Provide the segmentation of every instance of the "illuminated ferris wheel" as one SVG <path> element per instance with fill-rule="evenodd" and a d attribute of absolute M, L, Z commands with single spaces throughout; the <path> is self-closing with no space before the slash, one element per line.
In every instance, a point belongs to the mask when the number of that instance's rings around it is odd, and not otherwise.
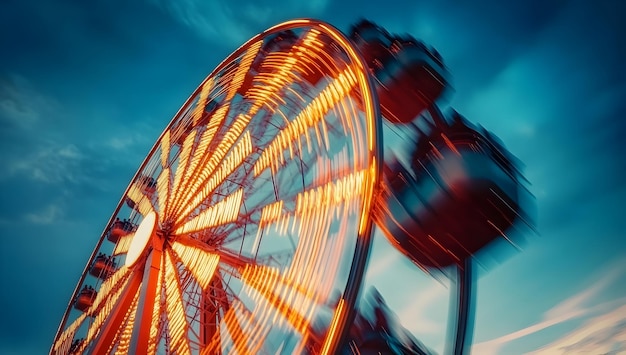
<path fill-rule="evenodd" d="M 421 173 L 410 169 L 418 164 L 431 174 L 460 167 L 471 158 L 484 165 L 502 159 L 490 172 L 507 171 L 494 184 L 502 188 L 496 195 L 507 202 L 510 209 L 495 207 L 501 218 L 488 220 L 497 232 L 507 228 L 518 215 L 515 174 L 505 155 L 481 132 L 457 117 L 447 121 L 433 103 L 447 87 L 446 77 L 430 70 L 411 73 L 421 87 L 418 100 L 413 92 L 389 96 L 393 89 L 407 84 L 393 74 L 393 63 L 420 62 L 423 68 L 443 68 L 439 56 L 416 42 L 387 41 L 380 29 L 365 21 L 348 37 L 330 25 L 312 19 L 286 22 L 255 36 L 222 62 L 202 83 L 167 126 L 139 168 L 102 233 L 73 294 L 51 348 L 51 354 L 85 353 L 184 354 L 335 353 L 346 347 L 369 250 L 373 223 L 421 268 L 441 268 L 461 262 L 492 239 L 490 235 L 474 243 L 455 242 L 461 246 L 455 249 L 428 228 L 447 221 L 421 215 L 412 199 L 416 197 L 454 214 L 452 203 L 436 202 L 437 186 L 429 186 L 434 196 L 419 195 Z M 412 150 L 408 169 L 397 161 L 391 148 L 383 150 L 383 131 L 398 129 L 420 134 L 430 143 Z M 409 123 L 426 108 L 428 129 Z M 421 235 L 425 233 L 442 248 L 436 251 Z M 447 156 L 457 154 L 444 161 L 431 159 L 433 155 Z M 464 203 L 479 206 L 475 199 L 467 198 Z M 473 230 L 484 232 L 483 224 Z M 461 155 L 466 150 L 477 154 Z M 444 178 L 439 185 L 451 182 Z"/>

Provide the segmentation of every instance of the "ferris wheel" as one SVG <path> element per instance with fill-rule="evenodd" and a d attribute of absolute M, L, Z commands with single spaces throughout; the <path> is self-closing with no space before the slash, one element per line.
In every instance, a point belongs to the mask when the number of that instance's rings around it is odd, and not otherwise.
<path fill-rule="evenodd" d="M 294 20 L 275 26 L 249 40 L 223 61 L 201 84 L 167 126 L 135 174 L 104 229 L 72 295 L 51 348 L 51 354 L 92 353 L 180 354 L 337 353 L 344 345 L 353 317 L 366 264 L 374 222 L 420 268 L 439 268 L 460 263 L 492 238 L 435 252 L 432 246 L 420 243 L 419 232 L 437 236 L 428 223 L 400 197 L 409 196 L 407 186 L 415 191 L 420 175 L 383 155 L 383 113 L 386 126 L 439 137 L 442 147 L 432 144 L 414 151 L 415 160 L 432 173 L 439 168 L 428 165 L 428 156 L 463 151 L 467 146 L 494 161 L 492 152 L 499 150 L 482 138 L 486 137 L 457 118 L 448 124 L 433 103 L 445 91 L 446 76 L 422 77 L 422 86 L 431 82 L 430 89 L 420 91 L 421 103 L 411 113 L 401 106 L 412 100 L 410 95 L 390 97 L 388 92 L 403 82 L 383 80 L 389 68 L 384 59 L 402 59 L 403 48 L 419 49 L 435 67 L 441 59 L 414 43 L 395 42 L 386 44 L 373 34 L 380 29 L 365 23 L 348 37 L 329 24 L 312 20 Z M 519 211 L 514 207 L 489 222 L 498 230 L 508 227 Z M 431 131 L 427 132 L 408 123 L 427 107 Z M 498 197 L 516 194 L 518 184 L 504 187 Z M 417 223 L 424 229 L 410 234 L 402 226 Z M 465 160 L 453 159 L 444 169 L 453 169 Z M 459 139 L 445 137 L 460 126 Z M 515 195 L 508 204 L 515 207 Z"/>

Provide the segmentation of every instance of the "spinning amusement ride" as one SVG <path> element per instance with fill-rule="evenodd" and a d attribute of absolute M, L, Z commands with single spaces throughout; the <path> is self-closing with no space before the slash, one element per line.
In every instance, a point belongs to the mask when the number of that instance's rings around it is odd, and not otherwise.
<path fill-rule="evenodd" d="M 449 77 L 438 52 L 413 38 L 394 36 L 367 20 L 355 25 L 347 36 L 327 23 L 311 20 L 295 20 L 275 26 L 249 40 L 219 65 L 199 86 L 164 130 L 131 181 L 101 235 L 72 296 L 53 343 L 50 354 L 87 353 L 175 354 L 348 353 L 430 353 L 407 332 L 385 322 L 384 302 L 374 295 L 374 312 L 357 309 L 373 231 L 378 228 L 393 245 L 423 270 L 458 270 L 458 309 L 450 352 L 463 353 L 468 346 L 471 303 L 471 256 L 494 239 L 503 239 L 514 224 L 526 220 L 521 201 L 529 195 L 513 158 L 489 132 L 470 123 L 453 111 L 444 114 L 439 107 L 449 88 Z M 410 144 L 396 144 L 400 135 Z"/>

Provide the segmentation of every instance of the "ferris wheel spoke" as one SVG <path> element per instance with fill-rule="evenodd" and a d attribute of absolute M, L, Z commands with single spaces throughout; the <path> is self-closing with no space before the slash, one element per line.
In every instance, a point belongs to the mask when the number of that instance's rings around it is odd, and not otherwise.
<path fill-rule="evenodd" d="M 243 189 L 238 190 L 221 201 L 212 205 L 205 210 L 201 212 L 196 216 L 186 221 L 182 218 L 178 219 L 174 225 L 174 230 L 177 235 L 187 234 L 204 230 L 234 221 L 237 217 L 241 208 L 243 193 Z"/>
<path fill-rule="evenodd" d="M 158 213 L 159 221 L 162 222 L 166 219 L 166 214 L 170 197 L 171 179 L 171 171 L 169 167 L 165 167 L 160 173 L 156 180 L 156 185 Z"/>
<path fill-rule="evenodd" d="M 135 234 L 136 233 L 132 232 L 128 234 L 121 237 L 120 238 L 118 242 L 117 242 L 113 252 L 113 256 L 117 256 L 118 255 L 127 253 L 130 246 L 132 240 Z"/>
<path fill-rule="evenodd" d="M 135 271 L 130 273 L 123 287 L 113 288 L 110 296 L 98 310 L 94 320 L 89 329 L 84 345 L 85 346 L 93 342 L 93 346 L 89 350 L 95 354 L 105 353 L 109 348 L 112 343 L 126 316 L 128 309 L 130 309 L 142 282 L 142 272 Z"/>
<path fill-rule="evenodd" d="M 285 129 L 281 130 L 276 137 L 263 151 L 254 166 L 255 176 L 258 176 L 262 171 L 268 167 L 272 166 L 272 171 L 276 171 L 279 163 L 284 163 L 285 158 L 283 152 L 288 148 L 290 153 L 290 159 L 294 158 L 293 142 L 299 141 L 303 135 L 307 144 L 309 154 L 312 148 L 311 138 L 309 134 L 310 129 L 314 128 L 315 135 L 318 142 L 325 142 L 326 146 L 329 146 L 327 130 L 323 121 L 326 114 L 352 90 L 353 90 L 357 82 L 356 77 L 352 68 L 348 67 L 335 79 L 298 114 L 295 119 L 289 122 Z M 322 126 L 322 131 L 320 131 L 320 126 Z"/>
<path fill-rule="evenodd" d="M 63 332 L 56 341 L 53 347 L 53 354 L 68 354 L 72 345 L 76 332 L 87 318 L 87 313 L 83 312 L 79 317 L 74 320 Z"/>
<path fill-rule="evenodd" d="M 232 79 L 230 83 L 228 93 L 226 97 L 226 101 L 230 101 L 241 87 L 243 83 L 245 77 L 249 70 L 263 43 L 263 41 L 258 41 L 250 45 L 250 46 L 243 55 L 241 61 L 237 67 Z"/>
<path fill-rule="evenodd" d="M 138 212 L 144 216 L 151 212 L 155 210 L 154 206 L 152 204 L 150 197 L 151 194 L 147 191 L 147 185 L 142 182 L 134 182 L 129 189 L 127 196 L 133 203 Z"/>
<path fill-rule="evenodd" d="M 162 168 L 164 168 L 168 167 L 168 164 L 170 155 L 171 145 L 170 136 L 171 134 L 169 129 L 162 134 L 160 145 L 161 156 L 160 154 Z"/>
<path fill-rule="evenodd" d="M 190 187 L 188 192 L 182 200 L 181 206 L 185 206 L 184 210 L 175 212 L 178 220 L 184 219 L 204 201 L 208 198 L 218 185 L 222 184 L 226 178 L 239 168 L 247 157 L 252 153 L 252 145 L 250 137 L 250 132 L 246 131 L 240 139 L 239 135 L 231 137 L 228 136 L 229 131 L 220 144 L 208 164 L 200 175 L 198 180 Z M 232 147 L 231 153 L 226 156 L 226 152 Z M 235 145 L 234 143 L 237 138 L 239 141 Z M 218 165 L 218 160 L 222 161 Z"/>
<path fill-rule="evenodd" d="M 208 287 L 215 274 L 220 258 L 218 254 L 206 251 L 197 247 L 180 242 L 174 242 L 171 246 L 174 253 L 180 259 L 187 270 L 191 273 L 202 290 L 207 290 Z"/>
<path fill-rule="evenodd" d="M 185 236 L 179 236 L 174 244 L 172 244 L 172 249 L 179 255 L 178 251 L 184 250 L 189 252 L 189 255 L 194 255 L 193 253 L 203 254 L 209 257 L 213 256 L 218 259 L 219 263 L 225 264 L 235 268 L 242 268 L 248 265 L 254 265 L 255 263 L 254 259 L 241 255 L 223 248 L 213 248 L 204 243 L 192 238 Z M 191 264 L 194 261 L 190 261 Z"/>
<path fill-rule="evenodd" d="M 170 196 L 171 200 L 168 204 L 172 210 L 177 204 L 178 196 L 181 192 L 182 188 L 181 184 L 185 173 L 187 171 L 189 160 L 191 156 L 196 135 L 197 131 L 192 129 L 185 138 L 183 142 L 181 150 L 179 154 L 178 166 L 174 174 L 174 178 L 172 190 L 174 191 L 173 196 Z M 166 215 L 170 215 L 172 211 L 167 209 Z"/>
<path fill-rule="evenodd" d="M 195 107 L 192 112 L 192 119 L 193 127 L 196 127 L 202 118 L 205 114 L 205 109 L 208 102 L 209 94 L 214 87 L 215 83 L 215 79 L 211 77 L 203 83 L 201 89 L 199 97 Z"/>
<path fill-rule="evenodd" d="M 131 305 L 127 312 L 123 321 L 121 325 L 123 328 L 118 333 L 114 342 L 110 344 L 109 349 L 106 353 L 111 353 L 114 349 L 116 354 L 125 354 L 129 352 L 131 338 L 135 323 L 135 318 L 138 308 L 139 302 L 139 293 L 136 293 Z M 117 347 L 114 346 L 117 344 Z"/>
<path fill-rule="evenodd" d="M 276 268 L 257 265 L 258 266 L 248 267 L 243 270 L 241 274 L 241 280 L 247 286 L 246 291 L 254 301 L 260 304 L 259 311 L 255 316 L 261 323 L 267 323 L 271 319 L 279 316 L 282 320 L 278 321 L 277 326 L 283 326 L 285 321 L 298 333 L 303 334 L 307 328 L 310 322 L 309 315 L 312 314 L 316 305 L 313 299 L 305 293 L 300 292 L 298 285 L 294 280 L 289 280 Z"/>
<path fill-rule="evenodd" d="M 187 336 L 189 325 L 183 305 L 183 299 L 181 286 L 176 266 L 169 253 L 165 253 L 165 277 L 164 281 L 165 285 L 166 307 L 166 311 L 168 323 L 168 331 L 170 338 L 170 352 L 178 354 L 190 354 L 190 348 Z"/>
<path fill-rule="evenodd" d="M 279 51 L 268 54 L 261 65 L 259 73 L 253 80 L 253 85 L 248 92 L 246 96 L 254 102 L 249 114 L 254 115 L 264 105 L 267 100 L 272 98 L 289 83 L 293 80 L 291 72 L 302 72 L 306 70 L 296 58 L 304 57 L 310 52 L 318 51 L 320 42 L 318 38 L 319 31 L 312 29 L 305 34 L 300 42 L 292 47 L 288 53 Z"/>
<path fill-rule="evenodd" d="M 199 140 L 197 147 L 193 152 L 193 155 L 189 161 L 189 164 L 184 166 L 177 171 L 177 175 L 179 175 L 178 182 L 175 181 L 175 191 L 177 191 L 171 202 L 175 210 L 180 209 L 179 200 L 182 196 L 179 192 L 188 189 L 194 178 L 200 172 L 202 167 L 205 166 L 211 152 L 210 150 L 216 133 L 222 126 L 230 106 L 227 102 L 216 110 Z"/>

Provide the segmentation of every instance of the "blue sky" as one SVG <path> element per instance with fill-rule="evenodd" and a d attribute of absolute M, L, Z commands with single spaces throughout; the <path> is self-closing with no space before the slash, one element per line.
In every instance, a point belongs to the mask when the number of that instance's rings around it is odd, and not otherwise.
<path fill-rule="evenodd" d="M 0 277 L 4 285 L 0 291 L 0 354 L 47 352 L 68 300 L 97 239 L 126 186 L 156 138 L 194 88 L 228 54 L 254 34 L 274 24 L 295 17 L 316 17 L 345 30 L 360 17 L 371 19 L 393 32 L 410 33 L 439 49 L 452 73 L 455 92 L 449 103 L 473 122 L 480 123 L 498 135 L 512 152 L 522 160 L 537 203 L 537 235 L 529 236 L 520 253 L 512 253 L 499 265 L 480 272 L 475 323 L 475 354 L 517 354 L 540 350 L 558 354 L 560 349 L 607 353 L 626 350 L 626 246 L 623 223 L 626 219 L 626 160 L 622 155 L 626 150 L 626 70 L 625 24 L 626 6 L 617 1 L 472 1 L 399 1 L 371 2 L 318 0 L 310 1 L 156 1 L 6 1 L 0 5 L 0 157 L 3 167 L 0 171 Z M 407 328 L 435 350 L 442 350 L 447 316 L 447 285 L 430 280 L 397 255 L 377 234 L 366 283 L 377 286 Z"/>

